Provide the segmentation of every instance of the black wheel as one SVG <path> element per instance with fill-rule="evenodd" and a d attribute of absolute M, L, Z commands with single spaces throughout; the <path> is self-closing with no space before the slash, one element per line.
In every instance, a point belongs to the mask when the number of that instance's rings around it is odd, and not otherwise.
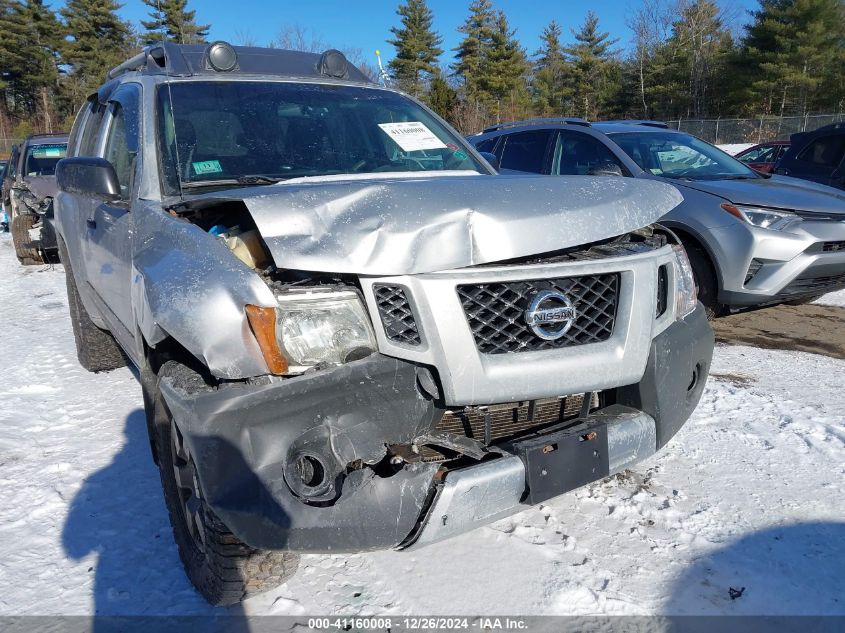
<path fill-rule="evenodd" d="M 705 308 L 707 319 L 712 320 L 727 313 L 726 307 L 718 302 L 718 282 L 714 267 L 707 253 L 702 248 L 685 242 L 684 246 L 690 261 L 698 293 L 698 298 Z"/>
<path fill-rule="evenodd" d="M 44 264 L 45 260 L 43 254 L 40 249 L 33 245 L 28 231 L 36 224 L 37 218 L 30 214 L 21 214 L 14 216 L 11 220 L 11 231 L 16 255 L 19 261 L 23 265 L 35 265 Z"/>
<path fill-rule="evenodd" d="M 153 406 L 159 469 L 165 500 L 179 553 L 187 575 L 191 582 L 209 603 L 222 606 L 235 604 L 250 596 L 278 586 L 295 573 L 299 562 L 298 554 L 287 552 L 258 550 L 240 542 L 206 504 L 196 470 L 193 456 L 162 397 L 159 386 L 162 379 L 171 378 L 179 387 L 188 391 L 211 388 L 197 372 L 175 361 L 167 361 L 159 371 Z"/>
<path fill-rule="evenodd" d="M 65 246 L 60 239 L 59 244 L 60 260 L 64 265 L 69 308 L 78 359 L 83 368 L 92 372 L 106 371 L 125 366 L 127 362 L 126 357 L 110 333 L 99 328 L 91 319 L 85 308 L 78 291 Z"/>

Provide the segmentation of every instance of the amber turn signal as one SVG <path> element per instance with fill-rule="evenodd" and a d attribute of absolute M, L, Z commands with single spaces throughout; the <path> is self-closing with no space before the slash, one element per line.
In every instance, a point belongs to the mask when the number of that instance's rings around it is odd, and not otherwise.
<path fill-rule="evenodd" d="M 288 370 L 288 361 L 281 352 L 276 335 L 276 309 L 251 305 L 246 305 L 245 309 L 249 323 L 270 372 L 276 375 L 286 374 Z"/>
<path fill-rule="evenodd" d="M 747 221 L 746 219 L 739 210 L 736 206 L 728 203 L 723 203 L 719 206 L 725 211 L 739 219 L 745 222 Z"/>

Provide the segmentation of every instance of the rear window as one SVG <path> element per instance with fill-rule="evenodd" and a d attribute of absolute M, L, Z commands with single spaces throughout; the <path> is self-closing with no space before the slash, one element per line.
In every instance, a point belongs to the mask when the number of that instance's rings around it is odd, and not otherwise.
<path fill-rule="evenodd" d="M 551 132 L 546 130 L 538 130 L 511 134 L 506 137 L 499 166 L 503 169 L 532 173 L 542 173 L 546 150 Z"/>
<path fill-rule="evenodd" d="M 54 144 L 49 144 L 33 145 L 27 148 L 27 152 L 25 160 L 24 171 L 24 176 L 49 176 L 54 175 L 57 162 L 66 156 L 67 148 L 67 143 L 58 143 Z"/>
<path fill-rule="evenodd" d="M 845 153 L 845 135 L 836 135 L 817 138 L 813 141 L 799 153 L 797 159 L 801 161 L 820 166 L 824 166 L 833 168 L 838 166 L 842 160 Z"/>

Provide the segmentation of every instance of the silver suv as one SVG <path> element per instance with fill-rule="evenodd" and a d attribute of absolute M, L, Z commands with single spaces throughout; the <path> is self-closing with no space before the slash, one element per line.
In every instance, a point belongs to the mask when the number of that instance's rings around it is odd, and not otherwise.
<path fill-rule="evenodd" d="M 102 371 L 130 362 L 139 368 L 151 443 L 179 549 L 189 577 L 211 603 L 225 604 L 282 581 L 296 570 L 298 553 L 417 548 L 494 520 L 626 468 L 666 444 L 692 413 L 704 389 L 714 338 L 696 298 L 689 265 L 673 234 L 653 223 L 682 200 L 673 186 L 655 182 L 498 177 L 479 154 L 431 111 L 404 94 L 374 85 L 337 51 L 316 54 L 234 47 L 219 42 L 206 47 L 165 45 L 150 48 L 114 70 L 76 117 L 68 157 L 59 164 L 58 232 L 79 359 L 88 370 Z"/>
<path fill-rule="evenodd" d="M 688 134 L 669 129 L 662 122 L 630 121 L 589 123 L 579 119 L 540 119 L 496 125 L 469 139 L 479 150 L 493 152 L 493 160 L 501 160 L 502 173 L 541 173 L 551 175 L 607 175 L 666 182 L 678 188 L 685 199 L 660 221 L 674 231 L 685 245 L 695 274 L 699 297 L 711 318 L 735 310 L 785 302 L 801 303 L 812 301 L 825 293 L 845 288 L 845 192 L 812 182 L 784 176 L 760 174 L 711 145 Z"/>

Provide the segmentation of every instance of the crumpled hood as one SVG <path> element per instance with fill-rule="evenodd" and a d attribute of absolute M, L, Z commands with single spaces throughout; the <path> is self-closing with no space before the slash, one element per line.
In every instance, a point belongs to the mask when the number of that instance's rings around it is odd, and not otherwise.
<path fill-rule="evenodd" d="M 246 204 L 278 267 L 311 271 L 381 275 L 397 275 L 441 271 L 554 251 L 617 236 L 653 223 L 684 200 L 676 188 L 663 183 L 629 178 L 599 177 L 487 176 L 471 175 L 443 177 L 384 177 L 357 179 L 314 178 L 236 191 Z"/>
<path fill-rule="evenodd" d="M 681 188 L 686 187 L 719 196 L 735 204 L 760 206 L 779 209 L 827 213 L 839 213 L 845 215 L 845 192 L 837 189 L 809 181 L 782 176 L 775 175 L 770 178 L 763 178 L 747 180 L 684 181 L 672 180 L 673 184 Z"/>
<path fill-rule="evenodd" d="M 22 180 L 29 190 L 40 199 L 49 198 L 54 198 L 58 192 L 58 188 L 57 181 L 55 176 L 25 176 Z"/>

